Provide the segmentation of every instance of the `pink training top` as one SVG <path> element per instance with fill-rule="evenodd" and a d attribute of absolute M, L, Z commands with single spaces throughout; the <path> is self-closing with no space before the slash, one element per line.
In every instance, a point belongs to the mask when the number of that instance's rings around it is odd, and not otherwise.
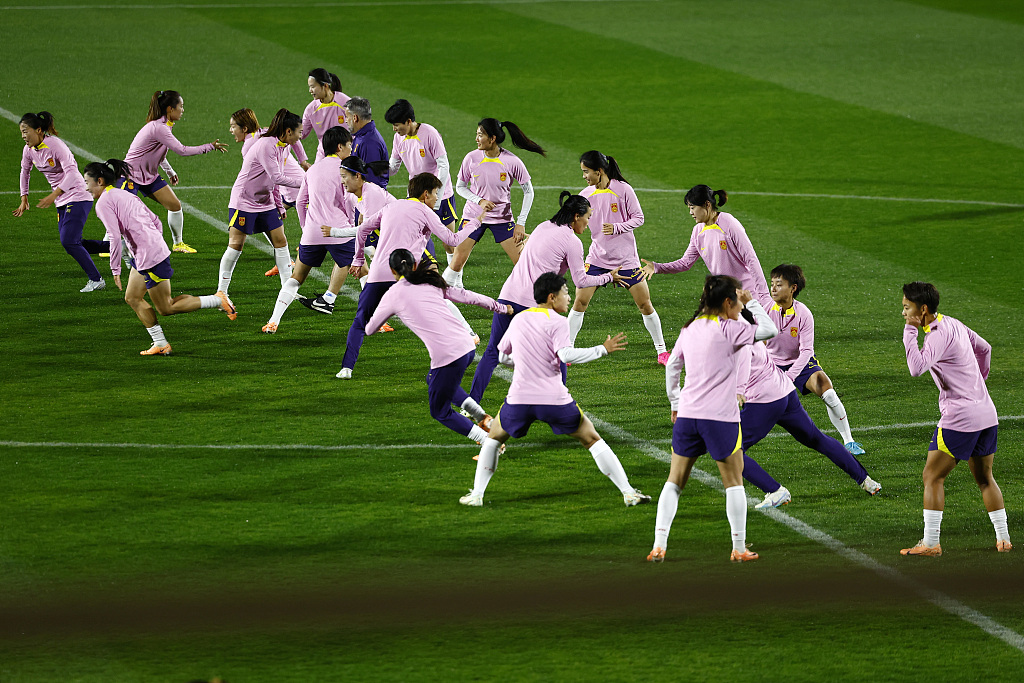
<path fill-rule="evenodd" d="M 261 128 L 256 132 L 247 134 L 242 144 L 241 155 L 244 157 L 247 152 L 260 137 L 267 132 L 267 128 Z M 305 152 L 300 142 L 295 142 L 290 145 L 292 152 L 297 155 L 301 155 L 302 161 L 306 160 Z"/>
<path fill-rule="evenodd" d="M 917 346 L 918 332 L 916 326 L 906 325 L 904 331 L 904 342 L 910 374 L 916 377 L 929 370 L 939 390 L 939 407 L 941 416 L 937 427 L 966 432 L 979 431 L 998 424 L 998 416 L 985 384 L 990 368 L 991 346 L 971 329 L 956 319 L 939 314 L 934 322 L 923 327 L 925 334 L 923 349 Z"/>
<path fill-rule="evenodd" d="M 384 295 L 365 329 L 367 336 L 374 333 L 394 314 L 421 339 L 427 348 L 430 358 L 430 368 L 441 368 L 475 350 L 474 340 L 444 302 L 446 298 L 457 303 L 477 305 L 493 312 L 505 312 L 506 306 L 490 298 L 465 289 L 449 287 L 444 290 L 426 283 L 417 285 L 411 284 L 405 278 L 401 278 Z"/>
<path fill-rule="evenodd" d="M 670 402 L 680 417 L 739 423 L 739 410 L 736 397 L 739 372 L 740 352 L 745 345 L 753 344 L 756 327 L 743 320 L 722 319 L 717 316 L 704 315 L 699 317 L 682 329 L 666 367 L 666 383 Z M 680 371 L 684 365 L 687 371 L 684 386 L 679 390 Z"/>
<path fill-rule="evenodd" d="M 700 256 L 711 274 L 731 276 L 740 281 L 742 286 L 767 309 L 772 302 L 762 268 L 742 225 L 730 213 L 720 212 L 716 224 L 708 225 L 699 222 L 694 228 L 687 249 L 682 258 L 671 263 L 655 263 L 655 273 L 679 273 L 690 269 Z"/>
<path fill-rule="evenodd" d="M 779 400 L 786 397 L 795 390 L 792 380 L 772 362 L 765 344 L 755 343 L 741 349 L 736 393 L 744 396 L 747 403 L 764 404 Z"/>
<path fill-rule="evenodd" d="M 357 210 L 364 221 L 366 217 L 371 216 L 390 204 L 399 200 L 384 189 L 372 182 L 366 181 L 362 187 L 361 197 L 357 197 L 351 193 L 347 193 L 345 197 L 346 201 L 345 208 L 346 213 L 352 223 L 356 222 L 355 214 Z"/>
<path fill-rule="evenodd" d="M 792 307 L 784 310 L 775 302 L 767 310 L 769 317 L 779 330 L 779 334 L 767 342 L 768 350 L 774 364 L 781 366 L 792 365 L 786 373 L 791 381 L 795 381 L 797 377 L 803 370 L 814 353 L 814 318 L 807 306 L 795 300 Z"/>
<path fill-rule="evenodd" d="M 380 236 L 374 257 L 369 269 L 368 282 L 394 282 L 389 263 L 391 253 L 398 248 L 408 249 L 417 259 L 423 253 L 431 232 L 447 245 L 455 246 L 462 242 L 472 231 L 472 226 L 464 226 L 458 233 L 454 233 L 442 223 L 436 213 L 418 199 L 407 199 L 390 203 L 378 212 L 365 218 L 357 233 L 356 253 L 352 265 L 359 266 L 364 264 L 363 247 L 366 239 L 373 230 L 380 229 Z"/>
<path fill-rule="evenodd" d="M 469 188 L 475 195 L 495 203 L 495 207 L 485 213 L 480 205 L 473 202 L 467 202 L 463 217 L 470 220 L 476 219 L 483 223 L 506 223 L 514 220 L 510 202 L 511 194 L 511 184 L 513 179 L 521 185 L 530 182 L 530 176 L 521 160 L 510 152 L 502 148 L 497 158 L 486 157 L 483 150 L 475 150 L 466 155 L 460 168 L 458 179 L 468 184 Z"/>
<path fill-rule="evenodd" d="M 159 119 L 146 123 L 136 135 L 124 159 L 132 168 L 131 179 L 138 184 L 145 185 L 152 183 L 159 177 L 158 168 L 165 159 L 169 149 L 180 156 L 189 156 L 207 153 L 215 149 L 212 143 L 196 146 L 186 146 L 179 142 L 173 134 L 172 129 L 175 123 L 168 121 L 165 116 Z"/>
<path fill-rule="evenodd" d="M 525 244 L 518 261 L 499 293 L 499 298 L 526 307 L 536 306 L 533 290 L 536 279 L 545 272 L 556 272 L 562 276 L 569 270 L 576 288 L 601 286 L 612 281 L 611 273 L 594 276 L 586 274 L 582 242 L 569 226 L 558 225 L 548 220 L 536 227 Z"/>
<path fill-rule="evenodd" d="M 113 275 L 121 275 L 122 236 L 127 243 L 130 254 L 135 262 L 135 268 L 140 271 L 150 269 L 169 257 L 171 252 L 163 238 L 163 228 L 160 220 L 135 194 L 108 185 L 95 204 L 95 212 L 105 227 L 110 237 L 110 265 Z"/>
<path fill-rule="evenodd" d="M 392 158 L 397 157 L 405 164 L 410 178 L 426 171 L 438 177 L 443 183 L 439 196 L 439 200 L 446 199 L 454 195 L 450 175 L 440 178 L 438 171 L 437 159 L 447 155 L 443 141 L 438 131 L 433 126 L 420 122 L 415 135 L 409 136 L 394 135 L 392 151 Z"/>
<path fill-rule="evenodd" d="M 592 208 L 592 213 L 589 223 L 592 239 L 591 245 L 587 258 L 587 264 L 603 268 L 610 269 L 619 266 L 626 268 L 640 268 L 640 262 L 633 230 L 644 224 L 644 215 L 632 186 L 617 180 L 611 180 L 607 189 L 601 190 L 591 185 L 578 193 L 589 200 Z M 603 232 L 603 223 L 613 224 L 613 235 L 605 235 Z"/>
<path fill-rule="evenodd" d="M 79 171 L 75 157 L 65 143 L 56 136 L 46 135 L 37 147 L 25 145 L 22 156 L 20 180 L 20 194 L 25 197 L 29 192 L 31 169 L 33 165 L 41 172 L 53 190 L 61 189 L 63 193 L 55 199 L 54 206 L 61 207 L 71 202 L 90 201 L 94 200 L 86 189 L 84 178 Z"/>
<path fill-rule="evenodd" d="M 341 160 L 335 153 L 315 162 L 305 174 L 296 199 L 296 208 L 302 230 L 301 245 L 337 245 L 349 242 L 354 238 L 342 238 L 324 237 L 320 226 L 343 228 L 353 227 L 351 217 L 344 209 L 347 202 L 345 189 L 340 177 L 339 171 Z"/>
<path fill-rule="evenodd" d="M 536 307 L 527 309 L 514 317 L 504 335 L 497 345 L 497 351 L 513 357 L 514 367 L 513 379 L 505 401 L 512 404 L 565 405 L 574 400 L 562 382 L 560 363 L 557 352 L 561 349 L 573 346 L 570 335 L 568 320 L 551 309 Z"/>
<path fill-rule="evenodd" d="M 255 141 L 250 149 L 243 157 L 243 163 L 231 191 L 229 207 L 235 210 L 247 212 L 260 212 L 274 209 L 276 205 L 275 196 L 275 188 L 278 184 L 296 188 L 301 184 L 300 180 L 284 172 L 284 165 L 288 152 L 288 145 L 273 137 L 261 137 Z"/>
<path fill-rule="evenodd" d="M 325 157 L 321 142 L 326 131 L 332 127 L 340 126 L 351 129 L 346 119 L 346 112 L 344 106 L 351 98 L 341 92 L 336 92 L 332 102 L 322 103 L 318 98 L 314 98 L 306 107 L 303 113 L 300 134 L 300 139 L 305 139 L 312 130 L 318 139 L 317 153 L 315 159 L 319 160 Z M 299 162 L 308 161 L 305 151 L 299 145 L 299 150 L 296 150 Z"/>

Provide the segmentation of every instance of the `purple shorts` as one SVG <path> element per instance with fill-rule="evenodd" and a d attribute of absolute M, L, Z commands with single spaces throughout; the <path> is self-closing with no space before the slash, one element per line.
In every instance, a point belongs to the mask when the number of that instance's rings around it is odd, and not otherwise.
<path fill-rule="evenodd" d="M 708 452 L 714 460 L 719 461 L 726 459 L 735 452 L 742 451 L 742 430 L 739 423 L 693 418 L 677 417 L 673 428 L 672 449 L 675 454 L 684 457 L 695 458 Z"/>
<path fill-rule="evenodd" d="M 270 232 L 284 225 L 276 208 L 259 212 L 243 212 L 229 207 L 229 228 L 233 227 L 248 235 L 264 232 Z"/>
<path fill-rule="evenodd" d="M 457 213 L 453 196 L 439 201 L 434 210 L 444 225 L 449 225 L 457 221 Z"/>
<path fill-rule="evenodd" d="M 973 457 L 981 457 L 994 454 L 997 449 L 997 438 L 998 424 L 982 430 L 971 432 L 961 432 L 937 427 L 930 442 L 929 450 L 943 452 L 959 460 L 965 461 Z"/>
<path fill-rule="evenodd" d="M 642 269 L 638 268 L 632 269 L 623 269 L 619 271 L 619 275 L 624 278 L 623 284 L 627 289 L 643 281 L 644 277 Z M 609 273 L 612 269 L 585 264 L 585 270 L 588 275 L 601 275 Z"/>
<path fill-rule="evenodd" d="M 794 381 L 794 386 L 804 395 L 811 393 L 809 389 L 807 389 L 806 384 L 810 377 L 815 373 L 823 370 L 813 354 L 807 364 Z M 776 366 L 785 373 L 793 366 L 791 365 Z"/>
<path fill-rule="evenodd" d="M 469 235 L 467 239 L 471 239 L 478 242 L 488 230 L 490 230 L 497 244 L 510 239 L 513 235 L 515 222 L 505 222 L 507 223 L 490 224 L 482 223 L 474 230 Z M 462 222 L 465 224 L 466 220 Z"/>
<path fill-rule="evenodd" d="M 168 257 L 151 268 L 146 270 L 139 270 L 136 265 L 134 259 L 130 259 L 130 266 L 142 274 L 145 280 L 147 290 L 155 287 L 165 280 L 170 280 L 174 272 Z"/>
<path fill-rule="evenodd" d="M 355 250 L 355 242 L 351 240 L 342 244 L 328 244 L 306 245 L 300 243 L 299 249 L 298 260 L 309 267 L 318 267 L 322 265 L 326 255 L 330 254 L 337 265 L 343 267 L 351 265 Z"/>
<path fill-rule="evenodd" d="M 554 434 L 572 434 L 578 430 L 582 419 L 582 412 L 574 400 L 568 404 L 561 405 L 503 404 L 499 410 L 500 426 L 515 439 L 525 436 L 533 422 L 538 421 L 547 423 L 551 428 Z"/>
<path fill-rule="evenodd" d="M 169 185 L 162 177 L 158 176 L 154 182 L 145 185 L 139 184 L 130 179 L 122 177 L 115 183 L 116 187 L 127 191 L 137 196 L 140 191 L 147 197 L 152 197 L 155 192 Z"/>

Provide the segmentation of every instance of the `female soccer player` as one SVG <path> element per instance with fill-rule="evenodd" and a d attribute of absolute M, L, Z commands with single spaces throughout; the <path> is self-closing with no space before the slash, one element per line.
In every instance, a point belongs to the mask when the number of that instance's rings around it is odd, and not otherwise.
<path fill-rule="evenodd" d="M 835 391 L 829 377 L 824 372 L 817 360 L 814 351 L 814 319 L 809 309 L 795 299 L 807 284 L 802 269 L 797 265 L 781 264 L 771 271 L 771 296 L 774 302 L 768 309 L 769 316 L 780 330 L 787 332 L 777 336 L 768 343 L 767 347 L 772 359 L 804 395 L 812 392 L 824 401 L 830 420 L 841 435 L 846 449 L 853 455 L 861 455 L 865 453 L 864 447 L 853 439 L 844 405 Z"/>
<path fill-rule="evenodd" d="M 666 386 L 672 410 L 673 431 L 670 473 L 659 500 L 654 545 L 647 559 L 655 563 L 664 561 L 669 531 L 677 510 L 679 497 L 699 456 L 708 452 L 717 463 L 725 490 L 727 516 L 732 532 L 731 561 L 742 562 L 758 559 L 758 554 L 746 549 L 746 500 L 742 477 L 744 463 L 736 388 L 741 351 L 746 346 L 775 336 L 778 331 L 758 301 L 742 288 L 737 278 L 723 275 L 709 275 L 706 279 L 699 305 L 693 317 L 683 327 L 666 367 Z M 744 308 L 757 324 L 739 319 Z M 685 364 L 686 370 L 685 386 L 680 390 L 679 379 Z"/>
<path fill-rule="evenodd" d="M 223 153 L 228 146 L 218 140 L 199 146 L 187 146 L 180 143 L 173 134 L 172 129 L 176 122 L 182 119 L 184 111 L 183 100 L 179 91 L 156 91 L 151 100 L 146 123 L 135 137 L 124 159 L 134 174 L 121 180 L 120 188 L 135 194 L 141 191 L 165 207 L 168 212 L 167 222 L 172 234 L 173 251 L 180 253 L 196 253 L 195 249 L 183 242 L 183 213 L 181 204 L 173 191 L 159 174 L 158 167 L 164 170 L 172 186 L 178 184 L 178 177 L 166 158 L 168 149 L 181 156 L 191 156 L 216 150 Z"/>
<path fill-rule="evenodd" d="M 644 216 L 634 190 L 625 180 L 614 158 L 592 149 L 580 156 L 580 164 L 587 187 L 579 193 L 589 200 L 593 212 L 590 221 L 592 243 L 586 260 L 587 274 L 592 275 L 604 274 L 616 267 L 624 268 L 622 286 L 628 289 L 641 313 L 644 325 L 653 340 L 659 364 L 664 365 L 669 357 L 663 335 L 660 318 L 651 301 L 650 292 L 638 256 L 634 230 L 644 224 Z M 583 323 L 584 315 L 595 292 L 595 287 L 577 288 L 572 309 L 568 316 L 571 338 L 574 344 Z"/>
<path fill-rule="evenodd" d="M 901 550 L 902 555 L 941 556 L 940 530 L 944 507 L 944 481 L 960 460 L 966 460 L 978 486 L 995 531 L 997 552 L 1008 552 L 1012 549 L 1002 493 L 992 474 L 992 467 L 997 446 L 998 416 L 985 382 L 989 373 L 991 357 L 991 345 L 960 321 L 937 312 L 940 296 L 933 284 L 914 281 L 903 286 L 903 316 L 906 321 L 903 338 L 910 374 L 915 377 L 930 372 L 939 390 L 940 419 L 933 435 L 923 473 L 924 495 L 924 538 L 914 547 Z M 925 332 L 923 348 L 918 347 L 918 329 Z"/>
<path fill-rule="evenodd" d="M 584 197 L 563 190 L 559 198 L 560 208 L 553 217 L 537 226 L 524 246 L 522 254 L 500 291 L 498 301 L 511 306 L 512 313 L 496 313 L 492 318 L 491 332 L 487 347 L 474 373 L 470 396 L 480 403 L 499 360 L 498 345 L 515 315 L 535 305 L 533 287 L 538 277 L 547 272 L 555 272 L 562 276 L 569 270 L 576 288 L 594 287 L 622 280 L 617 267 L 601 275 L 588 275 L 584 264 L 582 243 L 578 236 L 587 228 L 591 213 L 590 202 Z"/>
<path fill-rule="evenodd" d="M 703 259 L 710 273 L 730 276 L 739 280 L 743 288 L 749 291 L 763 307 L 770 306 L 770 295 L 759 260 L 741 223 L 729 213 L 721 212 L 719 208 L 727 202 L 727 193 L 723 190 L 712 191 L 708 185 L 696 185 L 685 194 L 685 201 L 696 224 L 691 234 L 689 245 L 683 257 L 671 263 L 656 263 L 641 259 L 644 264 L 643 271 L 648 279 L 657 273 L 677 273 L 689 270 L 699 257 Z"/>
<path fill-rule="evenodd" d="M 505 139 L 506 131 L 516 147 L 546 156 L 546 150 L 528 138 L 514 123 L 485 118 L 479 122 L 476 137 L 477 149 L 467 154 L 462 163 L 458 177 L 456 190 L 467 202 L 463 217 L 463 225 L 472 225 L 472 233 L 456 250 L 451 263 L 444 272 L 444 279 L 452 286 L 462 286 L 464 266 L 476 244 L 489 229 L 496 242 L 500 244 L 513 263 L 517 263 L 525 235 L 525 225 L 535 196 L 526 167 L 518 157 L 500 146 Z M 510 201 L 512 179 L 519 183 L 525 193 L 519 217 L 514 222 Z"/>
<path fill-rule="evenodd" d="M 497 416 L 491 422 L 488 437 L 484 440 L 478 457 L 474 485 L 468 494 L 460 498 L 460 503 L 469 506 L 482 506 L 485 490 L 496 468 L 500 448 L 510 438 L 520 438 L 526 435 L 532 423 L 539 420 L 549 425 L 555 434 L 569 434 L 590 451 L 598 467 L 621 492 L 626 507 L 650 502 L 650 498 L 631 486 L 619 460 L 578 406 L 563 384 L 560 367 L 564 363 L 585 363 L 626 348 L 625 334 L 609 335 L 603 344 L 583 349 L 574 349 L 569 339 L 568 321 L 562 316 L 569 310 L 570 299 L 564 277 L 553 271 L 539 275 L 534 285 L 535 306 L 519 314 L 514 318 L 498 346 L 502 362 L 515 368 L 509 393 Z"/>
<path fill-rule="evenodd" d="M 328 237 L 331 228 L 351 228 L 352 224 L 344 209 L 346 194 L 339 171 L 343 160 L 351 154 L 352 136 L 348 130 L 337 125 L 325 133 L 322 144 L 327 156 L 317 160 L 305 175 L 298 193 L 296 206 L 302 232 L 298 259 L 289 279 L 283 283 L 270 320 L 261 330 L 266 333 L 276 334 L 283 314 L 296 297 L 298 289 L 305 280 L 312 267 L 319 267 L 328 253 L 345 274 L 354 256 L 354 237 L 340 238 Z"/>
<path fill-rule="evenodd" d="M 490 298 L 461 288 L 450 288 L 432 265 L 421 262 L 418 267 L 410 251 L 400 248 L 391 252 L 389 263 L 394 278 L 398 280 L 383 296 L 365 328 L 365 335 L 372 335 L 390 316 L 395 315 L 420 338 L 427 348 L 430 358 L 430 368 L 427 378 L 430 415 L 436 420 L 453 431 L 479 443 L 487 437 L 487 433 L 464 416 L 453 412 L 452 405 L 458 405 L 482 425 L 490 422 L 490 416 L 460 387 L 463 375 L 475 356 L 475 344 L 446 304 L 450 301 L 474 305 L 496 312 L 506 312 L 509 307 Z"/>
<path fill-rule="evenodd" d="M 109 252 L 109 242 L 83 239 L 84 225 L 93 205 L 93 200 L 78 169 L 76 159 L 65 143 L 58 137 L 52 114 L 44 112 L 24 114 L 19 123 L 22 138 L 25 143 L 22 156 L 20 182 L 20 204 L 12 213 L 17 218 L 29 210 L 29 189 L 31 169 L 33 165 L 41 172 L 53 191 L 37 203 L 37 208 L 47 208 L 54 204 L 58 212 L 58 226 L 60 241 L 66 252 L 76 260 L 90 280 L 80 291 L 84 293 L 104 289 L 105 283 L 90 255 Z"/>
<path fill-rule="evenodd" d="M 300 118 L 286 109 L 282 109 L 277 112 L 268 130 L 258 138 L 243 158 L 242 165 L 232 189 L 229 204 L 229 243 L 221 260 L 217 294 L 227 296 L 233 273 L 247 236 L 261 232 L 269 232 L 275 258 L 283 285 L 291 276 L 291 262 L 283 226 L 284 208 L 276 185 L 297 187 L 301 184 L 295 177 L 284 175 L 283 168 L 289 145 L 299 139 Z"/>
<path fill-rule="evenodd" d="M 323 68 L 315 68 L 308 73 L 309 94 L 314 98 L 303 111 L 300 138 L 305 139 L 311 131 L 315 133 L 318 143 L 315 161 L 325 157 L 322 140 L 327 130 L 338 125 L 350 129 L 345 114 L 345 105 L 350 98 L 341 91 L 342 88 L 339 77 Z M 310 167 L 304 151 L 296 150 L 304 171 Z"/>
<path fill-rule="evenodd" d="M 151 336 L 152 345 L 148 350 L 140 351 L 140 355 L 170 355 L 172 350 L 153 311 L 154 306 L 160 315 L 167 316 L 189 312 L 202 308 L 220 308 L 231 319 L 235 319 L 235 311 L 225 296 L 215 295 L 211 296 L 171 295 L 171 278 L 173 274 L 169 259 L 170 252 L 163 239 L 161 221 L 138 197 L 114 186 L 118 178 L 130 177 L 131 169 L 122 160 L 112 159 L 105 162 L 95 162 L 86 166 L 84 179 L 88 191 L 96 201 L 96 212 L 110 235 L 110 264 L 115 283 L 120 288 L 122 237 L 128 245 L 131 269 L 125 290 L 125 300 L 132 308 Z M 144 298 L 147 291 L 153 306 L 148 305 Z"/>

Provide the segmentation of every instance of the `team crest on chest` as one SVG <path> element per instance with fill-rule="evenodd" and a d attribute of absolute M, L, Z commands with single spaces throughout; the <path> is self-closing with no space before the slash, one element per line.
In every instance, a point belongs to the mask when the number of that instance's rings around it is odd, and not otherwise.
<path fill-rule="evenodd" d="M 500 174 L 500 181 L 502 182 L 506 182 L 507 180 L 507 173 L 504 173 L 504 172 Z"/>
<path fill-rule="evenodd" d="M 344 115 L 342 114 L 337 117 L 338 119 L 338 123 L 340 124 L 344 124 L 345 122 Z"/>
<path fill-rule="evenodd" d="M 419 154 L 421 158 L 425 158 L 426 154 L 425 153 L 425 149 L 421 148 L 419 150 Z"/>
<path fill-rule="evenodd" d="M 618 212 L 618 208 L 617 203 L 613 202 L 610 206 L 610 209 L 612 213 L 616 213 Z"/>
<path fill-rule="evenodd" d="M 727 244 L 726 240 L 720 240 L 719 244 L 721 249 L 723 250 L 727 250 Z"/>
<path fill-rule="evenodd" d="M 790 333 L 793 338 L 796 338 L 798 335 L 798 327 L 794 326 L 790 328 Z"/>
<path fill-rule="evenodd" d="M 51 158 L 47 160 L 47 164 L 51 167 L 55 167 L 55 163 L 53 159 Z"/>

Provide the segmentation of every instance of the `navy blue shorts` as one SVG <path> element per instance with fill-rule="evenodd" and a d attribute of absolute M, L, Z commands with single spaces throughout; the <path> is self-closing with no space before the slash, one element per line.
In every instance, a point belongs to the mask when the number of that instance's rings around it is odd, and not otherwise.
<path fill-rule="evenodd" d="M 434 210 L 444 225 L 449 225 L 457 221 L 457 213 L 454 196 L 439 201 Z"/>
<path fill-rule="evenodd" d="M 335 263 L 341 267 L 350 266 L 354 257 L 355 245 L 354 239 L 342 244 L 328 244 L 306 245 L 300 243 L 298 257 L 299 262 L 311 267 L 317 267 L 321 266 L 327 254 L 331 255 Z"/>
<path fill-rule="evenodd" d="M 170 280 L 174 272 L 168 257 L 151 268 L 146 270 L 139 270 L 136 265 L 134 258 L 130 259 L 130 266 L 142 274 L 145 280 L 147 290 L 155 287 L 165 280 Z"/>
<path fill-rule="evenodd" d="M 997 449 L 997 437 L 998 425 L 978 431 L 970 432 L 961 432 L 937 427 L 930 442 L 929 450 L 943 452 L 958 460 L 965 461 L 973 457 L 981 457 L 994 454 Z"/>
<path fill-rule="evenodd" d="M 684 457 L 695 458 L 708 452 L 714 460 L 721 461 L 738 451 L 742 451 L 742 430 L 739 423 L 693 418 L 678 417 L 673 427 L 672 448 L 675 454 Z"/>
<path fill-rule="evenodd" d="M 582 413 L 576 402 L 572 401 L 568 404 L 561 405 L 503 404 L 499 410 L 500 426 L 515 439 L 525 436 L 533 422 L 538 421 L 544 422 L 550 426 L 554 434 L 572 434 L 578 430 L 582 419 Z"/>
<path fill-rule="evenodd" d="M 642 269 L 638 268 L 632 269 L 620 269 L 619 274 L 625 281 L 619 284 L 624 286 L 628 289 L 644 280 L 644 275 Z M 589 275 L 595 276 L 610 273 L 612 269 L 585 264 L 585 272 Z"/>
<path fill-rule="evenodd" d="M 515 222 L 505 222 L 507 223 L 489 224 L 483 223 L 469 234 L 468 238 L 478 242 L 488 230 L 490 230 L 497 244 L 510 239 L 513 235 Z M 463 225 L 468 221 L 464 219 Z"/>
<path fill-rule="evenodd" d="M 229 208 L 229 228 L 233 227 L 248 235 L 270 232 L 284 225 L 276 208 L 259 212 L 245 212 Z"/>
<path fill-rule="evenodd" d="M 810 377 L 815 373 L 823 370 L 816 358 L 813 354 L 807 364 L 794 381 L 794 386 L 804 395 L 811 393 L 809 389 L 807 389 L 806 384 Z M 793 366 L 791 365 L 776 366 L 785 373 Z"/>
<path fill-rule="evenodd" d="M 364 243 L 364 247 L 372 247 L 376 248 L 378 244 L 380 236 L 379 229 L 371 232 L 367 237 Z"/>
<path fill-rule="evenodd" d="M 124 177 L 119 178 L 114 186 L 132 193 L 137 196 L 140 191 L 147 197 L 152 197 L 155 192 L 169 185 L 162 177 L 158 176 L 156 180 L 149 184 L 143 185 Z"/>

